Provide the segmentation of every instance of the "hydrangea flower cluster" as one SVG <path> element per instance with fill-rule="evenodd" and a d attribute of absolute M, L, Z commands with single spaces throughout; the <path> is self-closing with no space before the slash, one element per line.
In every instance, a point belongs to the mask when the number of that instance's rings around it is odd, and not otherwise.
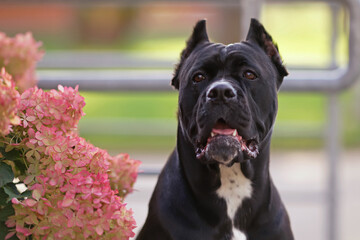
<path fill-rule="evenodd" d="M 5 67 L 8 73 L 12 75 L 20 92 L 22 92 L 27 89 L 36 85 L 37 81 L 35 75 L 35 71 L 36 63 L 44 56 L 44 51 L 38 48 L 43 44 L 40 42 L 36 42 L 30 32 L 23 34 L 18 34 L 13 38 L 8 37 L 2 32 L 0 32 L 0 67 Z"/>
<path fill-rule="evenodd" d="M 59 86 L 58 91 L 54 90 L 46 92 L 36 87 L 29 89 L 22 94 L 18 114 L 21 119 L 20 125 L 15 128 L 16 132 L 22 134 L 22 141 L 12 147 L 23 149 L 24 157 L 27 164 L 26 176 L 19 176 L 32 192 L 32 196 L 22 201 L 13 197 L 12 201 L 15 211 L 15 215 L 8 218 L 6 226 L 12 229 L 6 238 L 10 238 L 15 234 L 20 239 L 25 239 L 30 235 L 35 239 L 128 239 L 134 235 L 133 230 L 135 222 L 132 216 L 132 211 L 127 209 L 122 197 L 127 193 L 132 191 L 132 185 L 136 179 L 139 162 L 130 159 L 128 155 L 119 155 L 112 158 L 107 152 L 92 145 L 77 135 L 76 131 L 78 122 L 84 114 L 82 109 L 85 104 L 84 99 L 78 94 L 78 88 L 71 88 Z M 112 190 L 111 186 L 120 187 L 120 195 L 117 190 Z"/>
<path fill-rule="evenodd" d="M 8 134 L 11 130 L 13 125 L 18 125 L 20 122 L 20 118 L 16 115 L 17 111 L 20 101 L 20 95 L 15 88 L 15 84 L 10 75 L 6 73 L 5 68 L 2 68 L 0 72 L 0 136 L 4 136 Z"/>
<path fill-rule="evenodd" d="M 74 89 L 69 87 L 64 87 L 60 85 L 57 92 L 55 89 L 46 92 L 36 87 L 24 92 L 21 96 L 21 100 L 19 108 L 19 115 L 21 118 L 23 127 L 27 129 L 41 130 L 41 127 L 53 127 L 61 131 L 66 134 L 71 133 L 76 133 L 77 125 L 81 117 L 85 115 L 82 109 L 85 105 L 84 98 L 78 94 L 78 86 Z"/>
<path fill-rule="evenodd" d="M 129 154 L 119 154 L 113 157 L 111 155 L 109 159 L 110 165 L 110 171 L 108 174 L 110 179 L 111 189 L 119 189 L 119 196 L 125 197 L 129 192 L 130 194 L 133 190 L 132 184 L 136 181 L 139 166 L 141 162 L 130 159 Z"/>

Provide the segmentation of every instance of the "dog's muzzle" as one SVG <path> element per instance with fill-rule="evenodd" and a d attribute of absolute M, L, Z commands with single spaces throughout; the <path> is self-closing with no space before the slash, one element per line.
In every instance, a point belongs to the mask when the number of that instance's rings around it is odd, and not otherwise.
<path fill-rule="evenodd" d="M 256 140 L 254 139 L 247 140 L 242 137 L 238 133 L 236 129 L 232 129 L 227 125 L 221 121 L 218 121 L 216 125 L 213 128 L 205 146 L 198 146 L 196 153 L 196 157 L 199 159 L 204 159 L 205 157 L 205 162 L 216 162 L 228 165 L 234 162 L 241 162 L 250 159 L 256 158 L 259 153 L 258 144 Z"/>
<path fill-rule="evenodd" d="M 256 158 L 259 152 L 258 147 L 258 142 L 254 139 L 244 139 L 243 136 L 239 135 L 238 130 L 229 126 L 224 119 L 223 116 L 217 116 L 218 119 L 212 129 L 210 134 L 207 138 L 206 143 L 198 144 L 196 151 L 196 157 L 202 160 L 206 163 L 216 162 L 228 165 L 234 162 L 241 162 L 252 158 Z M 220 80 L 211 84 L 206 92 L 206 103 L 219 105 L 224 104 L 235 104 L 237 100 L 237 93 L 233 86 L 228 82 L 224 80 Z M 226 117 L 229 121 L 229 116 Z"/>

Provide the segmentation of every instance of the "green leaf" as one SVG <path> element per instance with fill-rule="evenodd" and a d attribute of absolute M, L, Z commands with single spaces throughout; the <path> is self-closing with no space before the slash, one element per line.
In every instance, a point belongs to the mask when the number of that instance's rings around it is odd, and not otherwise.
<path fill-rule="evenodd" d="M 18 159 L 14 160 L 14 161 L 16 169 L 20 170 L 21 174 L 24 174 L 26 172 L 27 168 L 25 164 L 23 159 Z"/>
<path fill-rule="evenodd" d="M 21 155 L 22 155 L 20 150 L 18 149 L 12 149 L 12 150 L 7 152 L 4 148 L 0 148 L 0 153 L 6 158 L 4 159 L 15 161 L 13 160 L 21 159 Z"/>
<path fill-rule="evenodd" d="M 5 193 L 4 188 L 0 188 L 0 207 L 3 206 L 5 206 L 7 202 L 8 197 L 9 196 Z"/>
<path fill-rule="evenodd" d="M 14 208 L 13 208 L 11 203 L 10 203 L 4 207 L 5 208 L 0 209 L 0 221 L 6 221 L 8 217 L 14 215 L 15 213 Z"/>
<path fill-rule="evenodd" d="M 9 145 L 6 146 L 5 151 L 5 152 L 9 152 L 13 150 L 14 149 L 14 145 L 9 144 Z"/>
<path fill-rule="evenodd" d="M 35 176 L 33 175 L 29 175 L 23 180 L 24 184 L 28 185 L 29 184 L 34 180 Z"/>
<path fill-rule="evenodd" d="M 0 221 L 0 239 L 5 239 L 5 235 L 6 236 L 8 232 L 8 228 L 6 227 L 5 223 Z"/>
<path fill-rule="evenodd" d="M 0 187 L 2 187 L 8 183 L 11 183 L 13 181 L 14 177 L 14 173 L 12 171 L 12 167 L 7 164 L 3 162 L 0 162 Z"/>
<path fill-rule="evenodd" d="M 6 201 L 11 201 L 12 198 L 20 198 L 22 197 L 20 193 L 17 189 L 15 184 L 13 183 L 8 183 L 8 184 L 4 186 L 4 190 L 7 195 L 8 195 L 8 200 Z"/>
<path fill-rule="evenodd" d="M 23 192 L 22 191 L 21 196 L 22 198 L 29 197 L 32 195 L 32 191 L 28 190 L 27 190 Z"/>

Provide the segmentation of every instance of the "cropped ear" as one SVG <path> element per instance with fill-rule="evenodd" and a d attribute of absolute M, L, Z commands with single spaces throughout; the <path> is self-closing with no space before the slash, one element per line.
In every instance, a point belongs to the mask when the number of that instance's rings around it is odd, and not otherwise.
<path fill-rule="evenodd" d="M 277 44 L 273 42 L 272 38 L 267 32 L 263 26 L 259 21 L 255 19 L 251 19 L 251 22 L 249 30 L 246 39 L 246 41 L 254 43 L 258 45 L 262 48 L 272 61 L 276 67 L 279 73 L 280 77 L 280 82 L 278 82 L 278 88 L 279 88 L 282 82 L 283 78 L 284 77 L 288 75 L 288 73 L 284 65 L 283 65 L 281 57 L 279 53 Z"/>
<path fill-rule="evenodd" d="M 173 86 L 177 89 L 179 89 L 179 71 L 184 61 L 198 45 L 207 42 L 209 42 L 209 40 L 206 29 L 206 20 L 202 20 L 198 21 L 194 28 L 193 32 L 191 36 L 188 40 L 185 49 L 182 51 L 180 61 L 178 65 L 176 67 L 173 78 L 171 84 Z"/>

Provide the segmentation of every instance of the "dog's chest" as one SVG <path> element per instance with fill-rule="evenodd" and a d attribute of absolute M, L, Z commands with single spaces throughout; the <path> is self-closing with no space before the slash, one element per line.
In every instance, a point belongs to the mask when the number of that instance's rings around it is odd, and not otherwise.
<path fill-rule="evenodd" d="M 251 181 L 244 176 L 240 168 L 240 163 L 236 163 L 232 165 L 234 166 L 228 167 L 220 164 L 220 172 L 221 184 L 220 188 L 216 191 L 218 196 L 224 199 L 227 205 L 227 213 L 229 218 L 230 218 L 233 224 L 234 218 L 237 210 L 241 205 L 242 201 L 246 198 L 250 198 L 252 191 Z M 232 240 L 246 240 L 246 236 L 233 226 L 233 236 Z"/>

